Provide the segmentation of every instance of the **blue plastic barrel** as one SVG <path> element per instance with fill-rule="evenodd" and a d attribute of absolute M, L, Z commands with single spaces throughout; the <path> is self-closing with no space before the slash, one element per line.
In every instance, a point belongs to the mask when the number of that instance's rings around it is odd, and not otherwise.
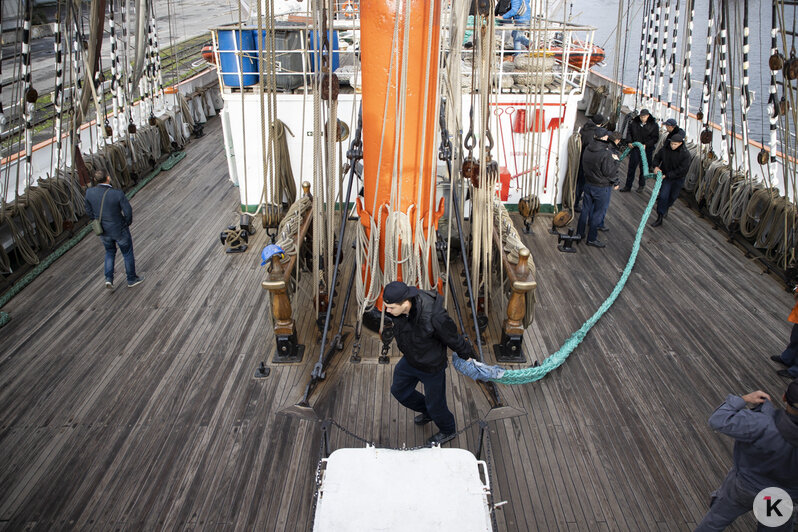
<path fill-rule="evenodd" d="M 218 30 L 218 44 L 220 65 L 223 82 L 226 86 L 240 88 L 257 84 L 259 79 L 258 69 L 257 54 L 253 32 L 247 29 L 239 31 L 231 28 L 231 30 Z M 236 54 L 243 51 L 243 55 Z"/>
<path fill-rule="evenodd" d="M 318 52 L 322 45 L 319 33 L 318 31 L 309 31 L 311 58 L 311 71 L 321 71 L 322 62 L 322 58 L 328 55 L 328 50 L 322 53 Z M 339 51 L 338 32 L 333 30 L 331 39 L 328 31 L 328 41 L 329 45 L 332 49 L 331 72 L 334 72 L 339 66 Z M 330 63 L 328 58 L 328 65 Z"/>

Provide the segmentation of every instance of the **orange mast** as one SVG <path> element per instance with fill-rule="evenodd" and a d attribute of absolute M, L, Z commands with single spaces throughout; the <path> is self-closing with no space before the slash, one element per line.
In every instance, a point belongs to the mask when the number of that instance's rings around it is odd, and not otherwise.
<path fill-rule="evenodd" d="M 410 215 L 414 230 L 417 220 L 422 222 L 425 233 L 431 223 L 436 227 L 440 212 L 429 213 L 430 196 L 436 177 L 436 157 L 437 139 L 435 135 L 441 0 L 370 0 L 360 3 L 361 25 L 361 40 L 364 176 L 364 203 L 357 208 L 368 235 L 371 219 L 377 220 L 379 211 L 384 208 L 380 230 L 379 254 L 380 268 L 385 269 L 385 220 L 389 211 L 395 164 L 400 193 L 395 203 L 396 209 Z M 410 1 L 408 43 L 404 43 L 407 3 Z M 393 37 L 398 18 L 397 41 Z M 401 68 L 406 59 L 408 68 Z M 430 1 L 434 6 L 430 14 Z M 437 279 L 429 279 L 435 285 Z"/>

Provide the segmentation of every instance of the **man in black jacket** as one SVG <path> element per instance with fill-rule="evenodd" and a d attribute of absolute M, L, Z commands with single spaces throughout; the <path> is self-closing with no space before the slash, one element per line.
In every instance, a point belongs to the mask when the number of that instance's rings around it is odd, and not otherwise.
<path fill-rule="evenodd" d="M 672 118 L 670 118 L 663 123 L 667 131 L 665 142 L 669 142 L 676 134 L 682 133 L 682 135 L 686 135 L 683 129 L 680 128 L 676 120 Z"/>
<path fill-rule="evenodd" d="M 606 118 L 602 115 L 597 113 L 590 120 L 583 125 L 580 131 L 581 144 L 580 159 L 580 163 L 577 175 L 576 193 L 574 203 L 574 211 L 579 213 L 581 209 L 580 205 L 582 200 L 585 181 L 584 169 L 581 163 L 582 158 L 588 146 L 594 139 L 596 129 L 602 126 L 606 122 Z"/>
<path fill-rule="evenodd" d="M 394 281 L 385 286 L 383 293 L 384 308 L 393 318 L 393 335 L 403 356 L 395 366 L 391 393 L 403 406 L 419 413 L 414 419 L 414 424 L 421 425 L 434 421 L 440 430 L 428 439 L 428 443 L 440 445 L 454 438 L 456 430 L 455 419 L 446 402 L 446 385 L 447 347 L 451 348 L 457 356 L 466 360 L 472 357 L 473 349 L 470 344 L 458 331 L 454 322 L 443 307 L 438 293 L 434 291 L 421 291 L 400 281 Z M 419 381 L 423 383 L 425 395 L 415 389 Z"/>
<path fill-rule="evenodd" d="M 656 153 L 653 160 L 654 172 L 661 171 L 663 175 L 662 184 L 657 201 L 657 219 L 651 226 L 657 227 L 663 224 L 663 218 L 678 197 L 691 163 L 691 155 L 684 144 L 685 136 L 683 132 L 679 131 L 671 137 L 669 141 Z"/>
<path fill-rule="evenodd" d="M 659 128 L 655 118 L 651 116 L 648 109 L 642 109 L 639 115 L 632 120 L 628 127 L 627 136 L 628 143 L 639 142 L 644 145 L 646 158 L 649 165 L 651 164 L 654 151 L 657 142 L 659 138 Z M 633 184 L 638 167 L 640 167 L 638 186 L 637 192 L 641 192 L 645 190 L 645 177 L 643 173 L 642 161 L 639 149 L 633 148 L 629 155 L 629 159 L 626 182 L 624 187 L 620 189 L 620 192 L 626 192 L 630 191 Z"/>
<path fill-rule="evenodd" d="M 87 189 L 85 197 L 85 206 L 86 214 L 92 219 L 100 219 L 103 231 L 100 237 L 105 249 L 104 272 L 106 289 L 113 291 L 114 287 L 113 283 L 116 249 L 118 245 L 124 259 L 128 287 L 134 287 L 144 280 L 136 274 L 132 238 L 129 228 L 132 222 L 132 208 L 125 194 L 120 190 L 112 188 L 109 175 L 101 171 L 96 171 L 93 177 L 94 187 Z"/>
<path fill-rule="evenodd" d="M 597 240 L 598 228 L 603 226 L 604 219 L 610 200 L 612 188 L 618 189 L 618 180 L 617 173 L 620 162 L 619 153 L 614 143 L 608 143 L 609 132 L 603 128 L 597 128 L 594 139 L 588 146 L 582 158 L 581 165 L 585 171 L 584 205 L 578 221 L 577 234 L 581 236 L 585 234 L 586 227 L 589 222 L 589 229 L 587 235 L 587 245 L 601 248 L 605 247 L 605 243 Z"/>

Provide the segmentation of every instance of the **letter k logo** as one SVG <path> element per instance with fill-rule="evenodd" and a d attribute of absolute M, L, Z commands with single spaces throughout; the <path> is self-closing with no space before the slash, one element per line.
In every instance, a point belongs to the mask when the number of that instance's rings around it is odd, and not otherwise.
<path fill-rule="evenodd" d="M 782 499 L 778 499 L 774 502 L 772 502 L 772 496 L 765 496 L 764 499 L 766 502 L 766 515 L 770 518 L 775 511 L 776 516 L 782 517 L 782 514 L 778 507 L 778 506 L 782 501 Z"/>

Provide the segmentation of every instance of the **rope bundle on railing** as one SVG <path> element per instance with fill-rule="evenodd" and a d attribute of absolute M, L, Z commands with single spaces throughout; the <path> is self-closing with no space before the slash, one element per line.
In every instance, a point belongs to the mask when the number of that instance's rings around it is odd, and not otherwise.
<path fill-rule="evenodd" d="M 293 203 L 279 225 L 276 243 L 283 251 L 284 255 L 281 261 L 287 262 L 290 256 L 297 254 L 298 250 L 296 243 L 296 238 L 303 220 L 305 214 L 312 206 L 312 198 L 309 196 L 303 196 Z"/>

